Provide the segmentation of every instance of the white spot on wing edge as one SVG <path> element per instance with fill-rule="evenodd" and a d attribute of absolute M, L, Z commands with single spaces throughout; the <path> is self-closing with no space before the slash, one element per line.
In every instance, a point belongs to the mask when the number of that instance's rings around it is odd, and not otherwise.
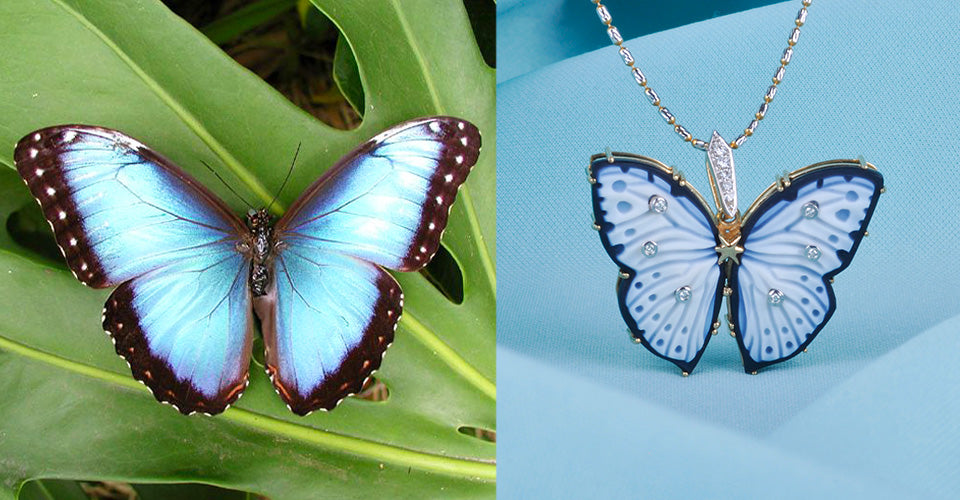
<path fill-rule="evenodd" d="M 126 135 L 118 136 L 115 135 L 113 138 L 116 143 L 126 146 L 134 150 L 146 149 L 146 146 L 138 141 Z"/>

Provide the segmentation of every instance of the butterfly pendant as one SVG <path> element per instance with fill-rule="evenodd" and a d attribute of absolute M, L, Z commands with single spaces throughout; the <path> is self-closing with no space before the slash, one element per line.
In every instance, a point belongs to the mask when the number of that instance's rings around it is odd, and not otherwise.
<path fill-rule="evenodd" d="M 837 302 L 831 285 L 835 276 L 849 265 L 864 235 L 883 188 L 883 178 L 874 166 L 862 161 L 838 160 L 820 163 L 787 174 L 764 192 L 741 217 L 737 204 L 733 157 L 729 145 L 715 132 L 707 150 L 707 168 L 717 210 L 714 214 L 703 197 L 674 170 L 653 159 L 618 152 L 592 156 L 588 172 L 592 193 L 596 229 L 609 256 L 621 267 L 617 286 L 620 310 L 634 340 L 658 356 L 675 363 L 686 377 L 697 365 L 711 335 L 718 334 L 721 303 L 726 296 L 728 327 L 738 343 L 745 372 L 755 374 L 760 368 L 792 358 L 807 347 L 834 313 Z"/>
<path fill-rule="evenodd" d="M 116 287 L 103 309 L 103 326 L 136 378 L 150 388 L 157 400 L 173 405 L 182 413 L 218 414 L 238 399 L 247 385 L 255 313 L 264 339 L 266 368 L 276 390 L 294 414 L 305 415 L 317 409 L 331 410 L 346 396 L 357 392 L 379 366 L 402 313 L 403 295 L 399 284 L 384 268 L 409 272 L 423 268 L 437 251 L 456 193 L 477 160 L 482 140 L 476 126 L 455 117 L 432 117 L 407 122 L 381 133 L 343 157 L 301 195 L 275 224 L 266 209 L 250 210 L 245 224 L 216 196 L 180 168 L 142 144 L 118 131 L 83 125 L 56 126 L 32 132 L 19 141 L 14 154 L 17 170 L 42 208 L 71 271 L 85 285 L 96 288 Z"/>

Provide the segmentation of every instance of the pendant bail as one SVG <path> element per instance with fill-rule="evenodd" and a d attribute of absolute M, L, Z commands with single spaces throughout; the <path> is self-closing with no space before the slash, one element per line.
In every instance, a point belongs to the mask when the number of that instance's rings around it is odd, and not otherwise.
<path fill-rule="evenodd" d="M 707 149 L 707 156 L 708 170 L 710 174 L 711 185 L 718 208 L 728 220 L 736 218 L 738 213 L 738 205 L 733 155 L 730 146 L 715 130 Z"/>

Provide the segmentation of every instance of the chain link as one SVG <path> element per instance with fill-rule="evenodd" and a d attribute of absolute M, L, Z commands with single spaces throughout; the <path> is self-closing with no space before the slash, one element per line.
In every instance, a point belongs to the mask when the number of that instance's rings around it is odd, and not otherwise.
<path fill-rule="evenodd" d="M 678 123 L 674 115 L 662 104 L 658 95 L 648 83 L 642 70 L 637 66 L 634 58 L 629 50 L 623 43 L 623 39 L 619 31 L 612 23 L 612 19 L 607 7 L 602 4 L 600 0 L 591 0 L 596 6 L 598 16 L 607 29 L 607 33 L 612 43 L 618 47 L 620 55 L 625 65 L 629 67 L 635 81 L 644 89 L 644 93 L 653 105 L 657 107 L 660 115 L 684 141 L 691 143 L 693 147 L 702 150 L 706 150 L 709 142 L 694 138 L 683 126 Z M 795 26 L 790 34 L 779 65 L 765 94 L 759 110 L 755 113 L 754 118 L 740 136 L 729 144 L 731 148 L 736 149 L 743 145 L 747 138 L 754 134 L 760 122 L 766 115 L 769 105 L 775 97 L 778 86 L 783 79 L 786 67 L 789 63 L 793 55 L 794 47 L 798 41 L 801 27 L 806 23 L 807 11 L 813 0 L 802 0 L 802 6 L 794 22 Z"/>

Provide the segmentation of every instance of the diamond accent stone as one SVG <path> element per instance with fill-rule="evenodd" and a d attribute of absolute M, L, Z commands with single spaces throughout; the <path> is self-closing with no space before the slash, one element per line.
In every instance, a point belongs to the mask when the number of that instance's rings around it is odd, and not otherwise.
<path fill-rule="evenodd" d="M 658 195 L 654 195 L 649 198 L 648 205 L 650 210 L 656 213 L 661 214 L 667 211 L 668 205 L 668 201 L 662 196 Z"/>
<path fill-rule="evenodd" d="M 770 289 L 768 292 L 768 301 L 771 305 L 778 306 L 782 304 L 785 298 L 785 294 L 777 289 Z"/>
<path fill-rule="evenodd" d="M 805 249 L 805 255 L 808 260 L 812 261 L 816 261 L 822 256 L 822 252 L 817 246 L 813 245 L 808 245 Z"/>
<path fill-rule="evenodd" d="M 648 241 L 643 244 L 642 248 L 642 252 L 644 256 L 648 257 L 652 257 L 656 255 L 658 251 L 658 246 L 656 242 L 652 241 Z"/>
<path fill-rule="evenodd" d="M 802 216 L 807 219 L 814 219 L 818 217 L 819 211 L 819 204 L 815 201 L 811 201 L 806 203 L 802 207 Z"/>
<path fill-rule="evenodd" d="M 715 130 L 707 150 L 707 159 L 721 199 L 721 209 L 727 217 L 736 217 L 737 203 L 735 169 L 732 151 L 729 145 Z"/>
<path fill-rule="evenodd" d="M 675 295 L 677 302 L 682 303 L 689 301 L 692 295 L 691 287 L 687 286 L 683 286 L 675 289 Z"/>

